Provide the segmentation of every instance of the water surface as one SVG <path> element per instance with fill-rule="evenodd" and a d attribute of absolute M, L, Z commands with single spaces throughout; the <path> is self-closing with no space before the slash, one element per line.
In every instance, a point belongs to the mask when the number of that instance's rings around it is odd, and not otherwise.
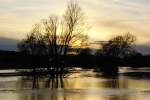
<path fill-rule="evenodd" d="M 126 75 L 125 73 L 132 73 L 137 72 L 135 73 L 141 72 L 145 72 L 150 73 L 149 69 L 140 69 L 136 70 L 128 69 L 121 69 L 120 73 L 118 76 L 114 77 L 110 77 L 102 76 L 100 72 L 96 72 L 93 70 L 83 70 L 75 73 L 69 74 L 67 78 L 55 78 L 53 79 L 48 76 L 46 77 L 28 77 L 18 76 L 0 77 L 0 99 L 3 100 L 149 100 L 150 98 L 150 80 L 149 78 L 145 78 L 145 76 L 141 77 L 131 76 Z"/>

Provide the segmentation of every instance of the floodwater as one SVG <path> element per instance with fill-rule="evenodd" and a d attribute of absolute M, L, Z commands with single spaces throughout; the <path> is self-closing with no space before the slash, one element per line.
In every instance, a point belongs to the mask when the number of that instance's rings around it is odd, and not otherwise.
<path fill-rule="evenodd" d="M 68 75 L 66 78 L 58 78 L 53 79 L 45 76 L 46 77 L 28 77 L 16 76 L 0 77 L 0 100 L 150 100 L 150 78 L 146 76 L 150 73 L 150 69 L 140 69 L 136 70 L 128 69 L 123 69 L 123 67 L 120 71 L 119 75 L 114 77 L 109 77 L 103 76 L 99 73 L 101 72 L 96 72 L 93 70 L 82 70 L 78 69 L 79 71 Z M 138 75 L 138 73 L 142 73 L 140 72 L 146 72 L 146 75 Z M 125 73 L 135 73 L 136 71 L 136 75 L 129 75 Z M 5 71 L 0 71 L 3 72 L 7 72 Z"/>

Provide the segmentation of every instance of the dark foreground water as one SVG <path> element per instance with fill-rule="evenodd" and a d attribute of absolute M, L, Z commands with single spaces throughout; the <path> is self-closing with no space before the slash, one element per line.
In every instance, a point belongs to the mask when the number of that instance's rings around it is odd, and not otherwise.
<path fill-rule="evenodd" d="M 100 76 L 102 75 L 98 72 L 94 72 L 93 70 L 82 70 L 78 72 L 70 74 L 68 78 L 54 79 L 50 79 L 47 77 L 23 77 L 19 76 L 11 77 L 0 77 L 0 100 L 150 100 L 150 81 L 149 77 L 145 77 L 150 73 L 149 69 L 143 69 L 133 70 L 135 71 L 128 69 L 121 69 L 118 77 L 113 77 Z M 127 72 L 134 73 L 136 72 L 136 75 L 134 75 L 128 76 L 123 74 Z M 146 75 L 141 74 L 141 71 L 142 72 L 146 72 Z M 139 71 L 140 73 L 138 76 Z"/>

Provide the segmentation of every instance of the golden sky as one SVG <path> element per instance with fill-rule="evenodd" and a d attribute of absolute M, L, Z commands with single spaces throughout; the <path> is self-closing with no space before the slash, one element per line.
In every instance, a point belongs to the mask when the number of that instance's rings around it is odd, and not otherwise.
<path fill-rule="evenodd" d="M 146 44 L 150 43 L 150 0 L 77 0 L 80 6 L 85 14 L 87 21 L 87 23 L 90 28 L 88 32 L 90 39 L 90 40 L 94 41 L 99 40 L 106 40 L 114 34 L 120 34 L 128 32 L 130 32 L 137 36 L 138 41 L 136 41 L 140 44 Z M 4 37 L 21 39 L 26 36 L 26 35 L 30 30 L 34 24 L 40 22 L 41 19 L 46 18 L 50 15 L 53 14 L 59 15 L 63 14 L 64 11 L 69 0 L 0 0 L 0 37 Z"/>

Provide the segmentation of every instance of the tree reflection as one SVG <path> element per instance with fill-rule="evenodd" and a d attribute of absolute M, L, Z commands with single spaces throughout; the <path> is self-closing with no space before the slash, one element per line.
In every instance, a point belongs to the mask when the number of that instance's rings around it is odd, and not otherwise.
<path fill-rule="evenodd" d="M 32 77 L 31 75 L 32 79 L 31 77 L 32 81 L 31 79 L 32 83 L 32 89 L 43 88 L 51 88 L 49 89 L 57 88 L 55 89 L 60 88 L 65 88 L 64 83 L 64 77 L 65 79 L 63 72 L 62 74 L 56 73 L 58 74 L 50 74 L 49 76 L 49 74 L 45 76 L 38 75 L 34 74 Z M 40 84 L 40 78 L 42 80 L 42 84 Z M 43 87 L 40 87 L 41 86 Z"/>
<path fill-rule="evenodd" d="M 64 81 L 64 77 L 63 77 L 59 75 L 49 76 L 51 75 L 43 76 L 35 75 L 33 76 L 23 77 L 21 82 L 21 86 L 23 86 L 27 88 L 27 87 L 31 87 L 29 88 L 32 89 L 32 92 L 27 95 L 22 95 L 24 96 L 20 98 L 22 99 L 23 97 L 23 100 L 61 100 L 59 99 L 63 100 L 67 100 L 67 98 L 65 94 L 60 94 L 59 89 L 60 88 L 65 88 L 64 82 L 67 82 L 65 81 Z M 43 90 L 48 90 L 46 89 L 51 89 L 47 91 L 50 93 L 46 93 L 48 92 Z M 25 81 L 27 78 L 28 82 Z M 27 83 L 31 82 L 30 83 L 30 84 Z M 41 91 L 43 92 L 38 92 Z"/>
<path fill-rule="evenodd" d="M 77 100 L 81 99 L 82 100 L 86 100 L 86 98 L 94 98 L 94 100 L 100 100 L 98 99 L 105 100 L 131 100 L 129 94 L 125 94 L 119 91 L 129 88 L 128 87 L 128 81 L 125 79 L 121 79 L 120 76 L 113 78 L 115 77 L 99 76 L 95 76 L 95 73 L 93 73 L 93 77 L 94 77 L 97 79 L 94 81 L 92 82 L 87 81 L 83 82 L 84 78 L 82 81 L 81 77 L 73 79 L 69 79 L 71 81 L 66 81 L 69 80 L 61 76 L 63 75 L 61 75 L 57 74 L 53 76 L 49 75 L 45 76 L 42 76 L 36 75 L 28 77 L 30 79 L 28 82 L 24 81 L 23 80 L 21 84 L 24 84 L 20 87 L 31 87 L 29 88 L 34 90 L 29 91 L 29 93 L 28 95 L 24 94 L 21 95 L 21 100 L 23 97 L 23 100 Z M 95 85 L 98 90 L 94 90 L 98 92 L 99 92 L 99 89 L 100 89 L 100 94 L 97 94 L 93 95 L 92 92 L 90 94 L 90 89 L 89 87 L 93 85 Z M 85 86 L 88 90 L 86 91 L 82 90 L 82 86 Z M 69 87 L 71 86 L 72 89 L 68 91 L 67 89 L 67 91 L 64 89 Z M 77 91 L 76 93 L 76 88 L 78 88 Z M 113 90 L 114 93 L 110 92 Z M 96 81 L 97 80 L 99 80 L 100 78 L 100 81 Z M 104 91 L 101 91 L 103 88 Z M 90 81 L 90 77 L 88 77 L 89 79 Z M 82 74 L 85 72 L 81 73 Z M 79 88 L 79 92 L 78 90 Z M 106 89 L 106 91 L 104 90 Z M 103 94 L 104 92 L 104 96 Z M 70 83 L 67 83 L 68 82 Z M 80 90 L 81 89 L 81 92 Z"/>
<path fill-rule="evenodd" d="M 56 76 L 58 75 L 54 76 L 56 75 L 52 76 L 49 76 L 49 77 L 45 83 L 45 88 L 64 88 L 64 80 L 62 76 Z"/>

